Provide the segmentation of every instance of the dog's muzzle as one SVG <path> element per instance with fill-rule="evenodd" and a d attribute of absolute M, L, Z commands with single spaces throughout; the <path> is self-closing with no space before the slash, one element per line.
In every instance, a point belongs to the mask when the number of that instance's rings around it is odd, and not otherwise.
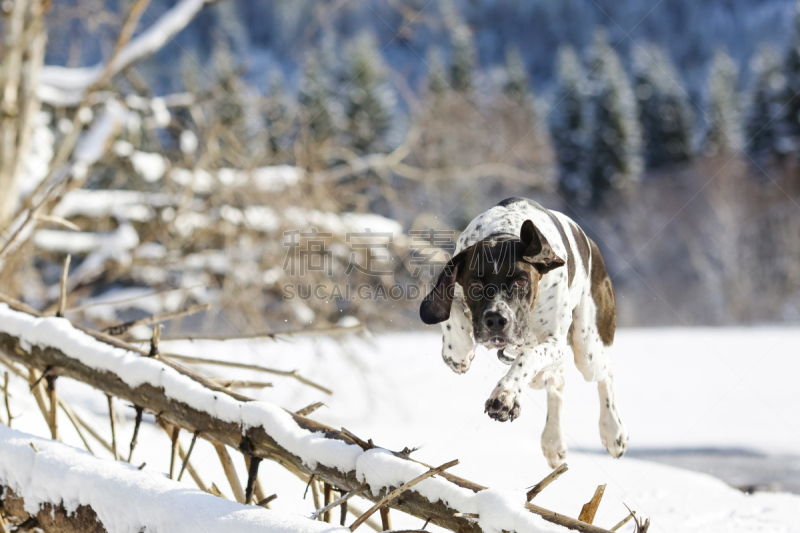
<path fill-rule="evenodd" d="M 482 323 L 484 332 L 482 336 L 486 339 L 486 346 L 492 348 L 504 348 L 509 342 L 509 334 L 513 319 L 509 311 L 501 308 L 487 309 L 482 316 Z"/>

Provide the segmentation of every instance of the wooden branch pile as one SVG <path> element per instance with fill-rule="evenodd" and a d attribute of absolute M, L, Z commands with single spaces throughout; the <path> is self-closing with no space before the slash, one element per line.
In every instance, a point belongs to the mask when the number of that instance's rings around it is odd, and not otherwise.
<path fill-rule="evenodd" d="M 356 495 L 376 503 L 352 524 L 351 531 L 365 522 L 379 530 L 391 529 L 389 509 L 394 508 L 445 528 L 462 533 L 479 533 L 478 516 L 463 514 L 439 500 L 432 501 L 410 488 L 428 477 L 437 475 L 458 487 L 474 492 L 483 491 L 484 487 L 446 472 L 457 460 L 434 468 L 429 466 L 425 474 L 398 487 L 385 487 L 376 496 L 356 475 L 355 470 L 344 471 L 319 463 L 311 467 L 284 446 L 262 426 L 244 427 L 170 397 L 163 388 L 146 383 L 133 387 L 127 384 L 120 375 L 88 366 L 78 359 L 53 346 L 32 343 L 6 330 L 0 325 L 0 360 L 12 371 L 29 380 L 32 392 L 49 425 L 53 439 L 58 437 L 57 419 L 54 414 L 57 407 L 62 407 L 90 451 L 84 432 L 90 433 L 117 457 L 121 457 L 114 427 L 114 397 L 135 405 L 137 425 L 127 458 L 129 462 L 135 449 L 138 424 L 144 411 L 155 414 L 158 422 L 171 438 L 171 460 L 170 477 L 179 479 L 187 471 L 202 490 L 219 495 L 216 485 L 205 486 L 191 465 L 190 456 L 197 437 L 202 438 L 214 444 L 236 499 L 243 503 L 255 503 L 266 507 L 274 497 L 258 480 L 258 465 L 263 460 L 276 461 L 309 484 L 318 510 L 311 518 L 332 521 L 334 507 L 342 508 L 340 523 L 344 524 L 347 511 L 359 515 L 349 500 Z M 87 384 L 108 395 L 113 437 L 111 444 L 96 434 L 57 397 L 57 381 L 58 377 L 68 377 Z M 101 332 L 73 326 L 103 344 L 126 350 L 144 358 L 150 358 L 188 378 L 214 394 L 227 395 L 240 403 L 252 400 L 182 366 L 158 351 L 158 332 L 154 336 L 150 350 L 144 350 Z M 535 486 L 528 495 L 527 510 L 550 522 L 581 532 L 597 533 L 609 531 L 592 524 L 603 492 L 600 487 L 576 520 L 529 503 L 534 497 L 566 470 L 565 464 Z M 359 446 L 365 451 L 378 448 L 369 440 L 365 441 L 344 429 L 340 431 L 291 412 L 291 419 L 298 427 L 331 440 Z M 236 474 L 226 446 L 243 453 L 250 475 L 243 486 Z M 0 296 L 13 311 L 36 317 L 42 314 L 19 302 Z M 182 430 L 192 434 L 192 445 L 185 451 L 177 438 Z M 396 458 L 421 464 L 409 457 L 409 452 L 391 452 Z M 380 527 L 369 520 L 373 513 L 380 513 Z M 310 414 L 318 405 L 303 409 L 304 416 Z M 13 363 L 19 363 L 27 369 L 27 376 Z M 647 522 L 636 531 L 646 531 Z M 334 500 L 333 492 L 338 492 L 340 497 Z M 44 320 L 66 320 L 61 317 Z"/>

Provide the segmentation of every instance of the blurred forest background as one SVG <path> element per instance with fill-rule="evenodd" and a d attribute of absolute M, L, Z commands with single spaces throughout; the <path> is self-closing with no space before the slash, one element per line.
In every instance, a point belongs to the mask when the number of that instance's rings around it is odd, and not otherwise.
<path fill-rule="evenodd" d="M 800 315 L 800 15 L 792 1 L 590 0 L 375 0 L 68 1 L 16 0 L 3 3 L 0 224 L 4 229 L 2 290 L 40 309 L 55 309 L 63 260 L 70 253 L 69 292 L 86 320 L 112 325 L 194 304 L 211 304 L 211 310 L 171 323 L 171 328 L 227 333 L 289 327 L 367 324 L 376 330 L 418 328 L 418 300 L 370 298 L 285 298 L 289 284 L 368 285 L 379 292 L 397 285 L 430 283 L 452 247 L 438 232 L 463 228 L 473 217 L 508 196 L 527 196 L 573 217 L 600 246 L 616 288 L 621 326 L 795 323 Z M 287 268 L 291 254 L 299 250 L 324 269 Z M 347 269 L 352 262 L 371 265 L 371 269 Z"/>

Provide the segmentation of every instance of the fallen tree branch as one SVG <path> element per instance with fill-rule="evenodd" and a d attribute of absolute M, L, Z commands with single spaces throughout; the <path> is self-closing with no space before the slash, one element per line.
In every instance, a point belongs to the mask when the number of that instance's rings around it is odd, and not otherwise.
<path fill-rule="evenodd" d="M 527 494 L 527 501 L 529 502 L 545 489 L 550 484 L 568 470 L 567 464 L 563 463 L 544 478 L 530 489 Z"/>
<path fill-rule="evenodd" d="M 18 307 L 0 306 L 0 348 L 10 358 L 28 367 L 42 371 L 49 367 L 54 374 L 84 382 L 103 392 L 139 405 L 168 422 L 192 432 L 201 431 L 201 438 L 239 450 L 246 439 L 250 456 L 277 461 L 291 471 L 309 474 L 346 492 L 360 488 L 366 480 L 357 474 L 356 462 L 375 456 L 416 473 L 432 468 L 400 454 L 376 447 L 364 451 L 355 440 L 342 432 L 263 402 L 254 402 L 244 396 L 223 390 L 207 380 L 178 365 L 171 365 L 166 360 L 141 357 L 147 354 L 115 338 L 69 326 L 63 318 L 35 318 Z M 453 515 L 461 510 L 451 507 L 438 498 L 433 502 L 415 490 L 407 490 L 401 498 L 392 499 L 386 505 L 425 520 L 430 518 L 438 526 L 462 533 L 480 533 L 480 526 L 473 520 Z M 443 472 L 438 477 L 423 482 L 465 498 L 486 488 L 450 474 Z M 606 530 L 528 503 L 525 508 L 551 522 L 585 533 L 608 533 Z M 362 496 L 378 503 L 393 491 L 391 487 L 385 485 L 378 493 L 366 492 Z M 136 369 L 137 381 L 133 386 L 126 381 L 127 376 L 117 372 L 115 368 Z M 143 377 L 150 375 L 160 384 L 154 385 Z M 46 334 L 52 328 L 59 336 L 52 338 Z M 91 343 L 85 335 L 90 335 L 101 342 Z"/>
<path fill-rule="evenodd" d="M 5 497 L 1 499 L 3 513 L 7 518 L 11 518 L 20 525 L 15 531 L 25 531 L 21 525 L 26 524 L 32 528 L 36 527 L 46 532 L 60 533 L 58 532 L 106 533 L 107 531 L 99 521 L 95 512 L 90 506 L 81 505 L 73 510 L 67 510 L 62 504 L 42 503 L 37 514 L 33 515 L 25 511 L 25 500 L 16 494 L 12 488 L 0 486 L 0 495 L 5 488 Z"/>

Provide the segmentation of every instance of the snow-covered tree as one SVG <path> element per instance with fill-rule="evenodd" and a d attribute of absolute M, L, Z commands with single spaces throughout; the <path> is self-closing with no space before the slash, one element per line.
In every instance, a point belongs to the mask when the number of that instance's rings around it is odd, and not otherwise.
<path fill-rule="evenodd" d="M 348 83 L 345 110 L 348 121 L 348 129 L 352 137 L 352 143 L 357 149 L 365 151 L 384 149 L 384 137 L 390 126 L 396 102 L 395 94 L 386 81 L 384 63 L 376 44 L 374 36 L 369 31 L 360 34 L 350 42 L 346 48 L 346 78 Z"/>
<path fill-rule="evenodd" d="M 559 50 L 557 62 L 558 88 L 554 107 L 549 115 L 550 134 L 558 163 L 559 177 L 559 189 L 569 202 L 576 201 L 580 203 L 588 202 L 591 191 L 585 172 L 585 163 L 587 135 L 586 113 L 587 101 L 585 74 L 578 56 L 571 46 L 564 46 Z"/>
<path fill-rule="evenodd" d="M 796 6 L 793 31 L 790 37 L 788 49 L 784 59 L 783 72 L 785 79 L 785 87 L 783 101 L 783 110 L 781 130 L 785 138 L 781 141 L 791 146 L 785 147 L 796 149 L 800 144 L 800 2 Z"/>
<path fill-rule="evenodd" d="M 458 24 L 451 30 L 452 60 L 450 68 L 450 85 L 455 91 L 463 93 L 469 92 L 472 87 L 472 79 L 475 66 L 475 61 L 476 55 L 473 42 L 473 38 L 470 30 L 465 24 Z"/>
<path fill-rule="evenodd" d="M 602 205 L 607 192 L 611 190 L 627 191 L 638 182 L 642 168 L 642 139 L 637 107 L 632 88 L 619 57 L 609 44 L 605 30 L 599 30 L 595 33 L 591 56 L 590 82 L 591 86 L 591 124 L 588 160 L 588 176 L 592 191 L 591 202 L 596 207 Z"/>
<path fill-rule="evenodd" d="M 518 48 L 514 47 L 509 47 L 506 52 L 506 81 L 503 89 L 506 96 L 511 100 L 524 107 L 529 106 L 529 86 L 527 70 L 525 64 Z"/>
<path fill-rule="evenodd" d="M 336 132 L 336 120 L 335 109 L 339 104 L 333 100 L 335 96 L 332 92 L 333 78 L 322 64 L 316 54 L 311 53 L 307 56 L 303 76 L 299 82 L 298 101 L 302 107 L 303 125 L 307 128 L 312 139 L 316 141 L 322 141 L 331 137 Z"/>
<path fill-rule="evenodd" d="M 718 50 L 715 54 L 710 71 L 708 85 L 710 103 L 706 139 L 706 153 L 711 156 L 723 154 L 731 154 L 742 147 L 742 134 L 741 115 L 739 107 L 739 96 L 736 89 L 738 82 L 738 67 L 729 55 L 722 50 Z"/>
<path fill-rule="evenodd" d="M 654 45 L 635 48 L 634 53 L 635 74 L 634 79 L 634 89 L 639 108 L 639 117 L 642 128 L 645 161 L 649 168 L 656 168 L 667 164 L 685 161 L 691 158 L 694 116 L 685 91 L 681 84 L 679 76 L 664 50 Z"/>
<path fill-rule="evenodd" d="M 746 119 L 745 129 L 748 154 L 760 165 L 765 163 L 770 154 L 781 149 L 781 121 L 783 105 L 783 99 L 786 89 L 785 77 L 782 71 L 779 55 L 773 47 L 764 45 L 760 50 L 754 62 L 754 67 L 756 78 L 748 115 Z"/>
<path fill-rule="evenodd" d="M 435 46 L 429 48 L 427 55 L 428 73 L 427 87 L 429 95 L 433 97 L 437 97 L 447 92 L 449 89 L 447 78 L 447 73 L 442 58 L 441 49 Z"/>

